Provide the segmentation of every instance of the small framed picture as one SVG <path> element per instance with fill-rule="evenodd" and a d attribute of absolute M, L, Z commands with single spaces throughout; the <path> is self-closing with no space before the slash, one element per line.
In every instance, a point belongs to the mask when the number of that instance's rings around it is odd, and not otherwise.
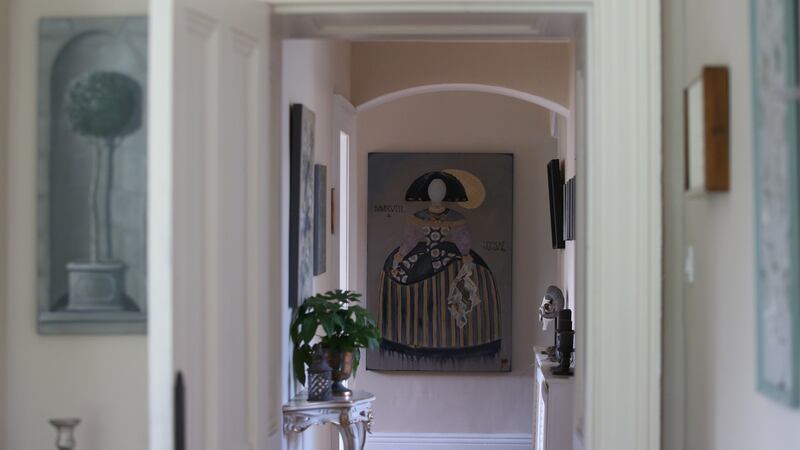
<path fill-rule="evenodd" d="M 700 77 L 689 86 L 684 92 L 685 116 L 685 190 L 692 193 L 729 191 L 729 90 L 728 69 L 724 67 L 705 67 Z"/>

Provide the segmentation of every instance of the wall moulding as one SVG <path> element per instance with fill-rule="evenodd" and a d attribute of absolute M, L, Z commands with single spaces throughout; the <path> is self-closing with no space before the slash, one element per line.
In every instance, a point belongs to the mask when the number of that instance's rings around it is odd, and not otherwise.
<path fill-rule="evenodd" d="M 530 435 L 516 434 L 488 434 L 424 433 L 383 433 L 379 432 L 370 435 L 368 441 L 370 450 L 455 450 L 468 449 L 525 450 L 532 448 L 532 439 Z"/>

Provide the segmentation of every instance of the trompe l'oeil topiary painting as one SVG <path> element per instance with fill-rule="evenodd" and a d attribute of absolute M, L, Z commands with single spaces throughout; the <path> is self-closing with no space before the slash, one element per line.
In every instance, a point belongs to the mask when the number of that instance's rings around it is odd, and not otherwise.
<path fill-rule="evenodd" d="M 45 19 L 40 22 L 40 66 L 44 69 L 40 78 L 39 191 L 39 330 L 43 333 L 125 333 L 144 332 L 146 324 L 146 213 L 147 158 L 144 109 L 146 70 L 146 19 L 138 17 L 89 19 Z"/>
<path fill-rule="evenodd" d="M 126 136 L 138 130 L 140 123 L 141 88 L 136 81 L 123 74 L 115 72 L 93 72 L 75 82 L 67 94 L 66 112 L 74 132 L 84 137 L 93 150 L 93 166 L 89 191 L 90 233 L 90 261 L 97 269 L 103 264 L 116 264 L 113 257 L 111 218 L 111 207 L 105 207 L 104 215 L 100 217 L 100 202 L 110 203 L 114 172 L 114 153 L 120 146 Z M 101 177 L 105 181 L 101 187 Z"/>

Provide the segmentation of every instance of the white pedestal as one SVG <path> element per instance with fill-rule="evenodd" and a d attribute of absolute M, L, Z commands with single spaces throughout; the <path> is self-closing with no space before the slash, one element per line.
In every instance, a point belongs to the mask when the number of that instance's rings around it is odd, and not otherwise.
<path fill-rule="evenodd" d="M 533 425 L 534 441 L 534 450 L 565 450 L 572 449 L 574 423 L 574 376 L 567 377 L 553 375 L 550 369 L 558 364 L 548 360 L 546 355 L 542 354 L 544 347 L 533 347 L 536 354 L 536 362 L 534 396 L 534 421 Z"/>

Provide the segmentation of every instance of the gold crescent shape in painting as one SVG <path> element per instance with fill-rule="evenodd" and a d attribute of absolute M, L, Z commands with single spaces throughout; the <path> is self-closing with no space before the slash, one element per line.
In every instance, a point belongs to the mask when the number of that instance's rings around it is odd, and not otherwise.
<path fill-rule="evenodd" d="M 466 209 L 475 209 L 481 206 L 485 199 L 486 195 L 486 191 L 483 183 L 478 177 L 468 171 L 457 169 L 445 169 L 444 172 L 454 176 L 461 182 L 465 189 L 468 200 L 465 202 L 460 202 L 457 204 Z"/>

